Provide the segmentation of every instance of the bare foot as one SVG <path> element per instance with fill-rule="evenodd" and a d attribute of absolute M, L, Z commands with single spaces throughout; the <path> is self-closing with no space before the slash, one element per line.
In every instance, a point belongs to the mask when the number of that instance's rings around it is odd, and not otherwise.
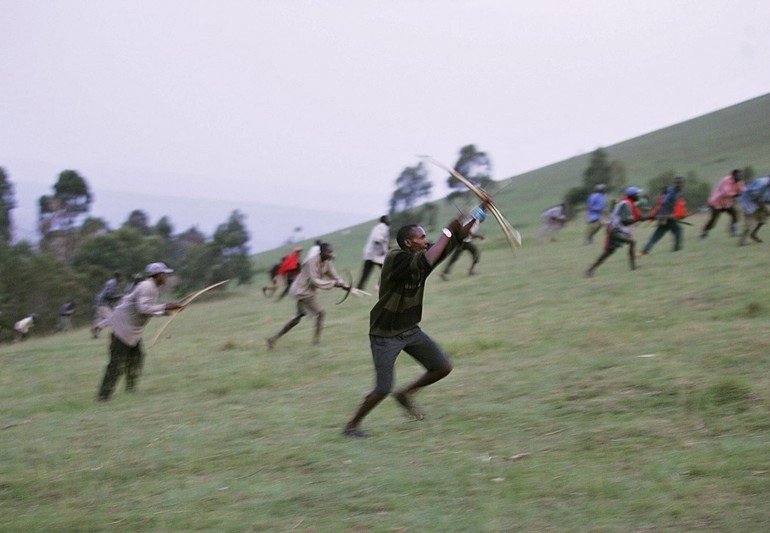
<path fill-rule="evenodd" d="M 416 420 L 422 420 L 425 418 L 425 414 L 418 409 L 414 404 L 406 393 L 402 392 L 396 392 L 394 395 L 395 400 L 406 410 L 410 417 Z"/>

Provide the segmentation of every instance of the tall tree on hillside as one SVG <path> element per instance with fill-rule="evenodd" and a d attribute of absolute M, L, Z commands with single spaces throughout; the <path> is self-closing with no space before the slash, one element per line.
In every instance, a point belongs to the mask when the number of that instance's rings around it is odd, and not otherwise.
<path fill-rule="evenodd" d="M 486 188 L 492 180 L 492 166 L 491 161 L 486 152 L 480 151 L 472 144 L 461 147 L 459 157 L 454 166 L 454 170 L 458 172 L 480 187 Z M 447 184 L 452 190 L 465 192 L 465 187 L 458 179 L 451 175 L 447 179 Z"/>
<path fill-rule="evenodd" d="M 688 171 L 685 175 L 685 185 L 683 191 L 683 195 L 690 212 L 694 212 L 701 207 L 707 204 L 710 191 L 710 187 L 706 182 L 700 181 L 694 171 Z M 665 192 L 666 188 L 672 185 L 675 177 L 682 174 L 677 174 L 675 170 L 669 170 L 659 174 L 655 177 L 649 180 L 647 185 L 650 198 L 654 203 L 659 196 Z"/>
<path fill-rule="evenodd" d="M 585 190 L 589 192 L 593 191 L 596 185 L 601 184 L 606 185 L 608 192 L 619 190 L 623 188 L 625 181 L 626 169 L 624 164 L 617 160 L 610 161 L 608 153 L 603 148 L 599 148 L 592 153 L 588 167 L 584 170 L 583 177 L 583 183 Z"/>
<path fill-rule="evenodd" d="M 626 168 L 624 163 L 618 160 L 610 160 L 607 152 L 603 148 L 599 148 L 592 153 L 588 166 L 583 171 L 582 185 L 571 188 L 565 195 L 564 201 L 570 207 L 582 205 L 598 184 L 605 184 L 607 192 L 621 191 L 624 187 L 626 180 Z"/>
<path fill-rule="evenodd" d="M 158 220 L 153 229 L 153 233 L 157 235 L 167 241 L 171 239 L 173 232 L 173 226 L 169 218 L 164 215 Z"/>
<path fill-rule="evenodd" d="M 92 196 L 85 179 L 73 170 L 66 170 L 60 173 L 57 181 L 53 188 L 53 194 L 40 197 L 39 202 L 39 230 L 43 237 L 40 243 L 42 250 L 53 252 L 59 260 L 69 261 L 77 244 L 75 230 L 79 219 L 88 213 L 92 200 Z"/>
<path fill-rule="evenodd" d="M 132 228 L 142 235 L 151 235 L 152 231 L 149 225 L 149 217 L 145 211 L 138 209 L 134 209 L 129 215 L 123 226 Z"/>
<path fill-rule="evenodd" d="M 16 207 L 15 194 L 14 188 L 7 175 L 4 169 L 0 166 L 0 243 L 10 244 L 13 232 L 12 221 L 10 212 Z"/>
<path fill-rule="evenodd" d="M 250 238 L 245 222 L 245 215 L 236 210 L 231 213 L 227 222 L 218 226 L 213 237 L 213 246 L 217 249 L 219 256 L 218 277 L 223 279 L 234 278 L 240 283 L 248 283 L 253 276 L 253 266 L 249 258 L 247 242 Z"/>
<path fill-rule="evenodd" d="M 390 211 L 391 215 L 397 212 L 410 209 L 429 196 L 432 188 L 432 184 L 428 179 L 428 173 L 424 164 L 421 160 L 416 166 L 405 168 L 396 180 L 396 189 L 391 196 L 390 205 Z"/>

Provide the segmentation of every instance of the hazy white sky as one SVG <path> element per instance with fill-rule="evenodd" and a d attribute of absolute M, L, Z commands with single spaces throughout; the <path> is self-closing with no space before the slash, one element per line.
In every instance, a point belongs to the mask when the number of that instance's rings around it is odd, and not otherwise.
<path fill-rule="evenodd" d="M 283 205 L 350 213 L 364 220 L 382 215 L 401 169 L 416 163 L 415 154 L 428 153 L 452 165 L 461 146 L 471 143 L 490 154 L 497 180 L 758 96 L 770 91 L 770 2 L 763 0 L 572 0 L 511 1 L 469 0 L 337 0 L 331 1 L 253 0 L 136 0 L 132 1 L 0 0 L 0 162 L 14 182 L 53 184 L 61 169 L 78 169 L 99 198 L 99 191 L 139 190 L 151 194 Z M 443 182 L 445 175 L 434 169 L 433 183 Z"/>

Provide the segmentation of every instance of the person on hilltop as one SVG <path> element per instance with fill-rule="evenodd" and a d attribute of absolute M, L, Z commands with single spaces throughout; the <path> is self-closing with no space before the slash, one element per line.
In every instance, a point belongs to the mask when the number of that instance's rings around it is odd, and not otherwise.
<path fill-rule="evenodd" d="M 121 288 L 121 284 L 123 281 L 123 275 L 120 271 L 115 271 L 110 279 L 104 282 L 95 299 L 95 318 L 91 330 L 92 337 L 97 339 L 101 330 L 108 326 L 110 316 L 112 315 L 114 307 L 118 304 L 123 295 Z"/>
<path fill-rule="evenodd" d="M 19 342 L 25 339 L 28 335 L 35 322 L 38 316 L 36 313 L 31 313 L 31 314 L 21 319 L 15 323 L 13 327 L 14 333 L 14 342 Z"/>
<path fill-rule="evenodd" d="M 121 375 L 126 373 L 126 391 L 130 392 L 134 391 L 143 366 L 144 354 L 141 338 L 143 328 L 153 316 L 161 316 L 169 311 L 180 309 L 184 306 L 174 302 L 158 303 L 159 288 L 165 284 L 173 270 L 161 262 L 147 264 L 145 269 L 146 279 L 138 283 L 131 292 L 125 294 L 115 308 L 110 320 L 112 331 L 109 348 L 109 361 L 97 397 L 98 401 L 108 401 Z"/>
<path fill-rule="evenodd" d="M 683 231 L 678 221 L 688 216 L 687 209 L 682 192 L 685 181 L 683 177 L 675 177 L 672 185 L 666 189 L 659 201 L 650 214 L 650 217 L 656 220 L 657 226 L 655 230 L 644 247 L 640 255 L 645 257 L 665 233 L 670 231 L 674 238 L 673 252 L 682 250 Z"/>
<path fill-rule="evenodd" d="M 76 302 L 73 300 L 69 300 L 60 306 L 58 312 L 59 318 L 58 331 L 60 332 L 70 330 L 72 326 L 71 318 L 75 311 L 76 306 Z"/>
<path fill-rule="evenodd" d="M 627 244 L 629 245 L 629 265 L 631 270 L 636 270 L 635 257 L 635 241 L 633 237 L 633 231 L 636 223 L 643 218 L 636 204 L 642 194 L 642 190 L 636 187 L 630 187 L 626 189 L 625 194 L 615 205 L 609 219 L 606 230 L 606 237 L 603 252 L 591 266 L 585 272 L 585 277 L 592 277 L 595 270 L 611 255 L 618 249 Z"/>
<path fill-rule="evenodd" d="M 768 211 L 767 204 L 770 203 L 770 176 L 754 179 L 746 188 L 739 198 L 739 202 L 744 214 L 744 227 L 739 240 L 739 246 L 743 246 L 747 244 L 745 240 L 749 237 L 756 242 L 763 243 L 762 239 L 758 235 L 759 229 L 766 223 L 768 216 Z"/>
<path fill-rule="evenodd" d="M 325 312 L 316 299 L 316 289 L 328 290 L 337 287 L 350 291 L 350 286 L 341 279 L 334 268 L 332 260 L 334 256 L 332 245 L 324 242 L 320 246 L 320 253 L 304 264 L 299 274 L 291 285 L 289 294 L 297 300 L 296 314 L 275 335 L 268 337 L 266 341 L 269 349 L 273 349 L 278 339 L 297 325 L 304 316 L 316 316 L 313 344 L 319 344 L 325 316 Z"/>
<path fill-rule="evenodd" d="M 585 244 L 591 244 L 595 235 L 602 227 L 602 219 L 606 205 L 606 184 L 596 184 L 594 191 L 588 198 L 586 202 L 586 216 L 587 228 Z"/>
<path fill-rule="evenodd" d="M 423 416 L 413 403 L 412 396 L 419 389 L 441 380 L 449 374 L 453 368 L 450 360 L 440 347 L 418 325 L 422 319 L 423 299 L 426 280 L 439 263 L 469 235 L 470 229 L 477 220 L 482 221 L 485 217 L 486 202 L 474 210 L 469 218 L 461 217 L 451 221 L 433 245 L 429 244 L 423 227 L 414 224 L 401 227 L 396 236 L 398 247 L 389 252 L 385 259 L 382 270 L 378 301 L 370 312 L 369 336 L 375 371 L 375 387 L 367 395 L 343 429 L 343 435 L 353 438 L 365 438 L 369 436 L 359 429 L 360 422 L 392 391 L 394 377 L 394 365 L 400 352 L 404 351 L 416 360 L 425 368 L 425 372 L 414 381 L 396 392 L 393 398 L 414 418 L 419 419 Z"/>
<path fill-rule="evenodd" d="M 704 239 L 708 237 L 708 232 L 714 227 L 721 213 L 725 212 L 730 215 L 731 221 L 729 228 L 729 234 L 733 237 L 737 235 L 738 215 L 734 203 L 734 199 L 739 196 L 746 188 L 743 182 L 743 172 L 739 169 L 734 169 L 731 174 L 722 178 L 714 188 L 708 200 L 708 205 L 710 212 L 710 218 L 704 226 L 700 235 L 700 239 Z"/>
<path fill-rule="evenodd" d="M 262 291 L 264 296 L 268 297 L 272 297 L 278 288 L 280 276 L 278 274 L 281 265 L 285 257 L 282 257 L 280 261 L 276 263 L 269 269 L 268 274 L 269 280 L 268 285 L 262 287 Z"/>
<path fill-rule="evenodd" d="M 552 242 L 556 242 L 556 235 L 564 226 L 567 220 L 566 203 L 561 203 L 548 208 L 541 213 L 542 225 L 538 233 L 538 241 L 543 242 L 548 236 Z"/>
<path fill-rule="evenodd" d="M 484 236 L 478 233 L 480 225 L 478 220 L 471 227 L 467 235 L 459 246 L 455 246 L 444 269 L 440 274 L 441 280 L 448 281 L 452 266 L 459 258 L 463 251 L 468 251 L 472 257 L 472 261 L 468 271 L 468 275 L 472 276 L 476 274 L 476 267 L 480 260 L 480 252 L 473 242 L 474 239 L 483 240 Z"/>
<path fill-rule="evenodd" d="M 277 271 L 277 275 L 283 277 L 286 283 L 284 291 L 279 296 L 276 300 L 280 300 L 288 294 L 292 283 L 299 274 L 301 269 L 300 254 L 302 250 L 302 246 L 295 246 L 293 250 L 285 256 Z"/>
<path fill-rule="evenodd" d="M 371 230 L 364 248 L 363 255 L 363 263 L 361 276 L 357 286 L 358 289 L 363 290 L 372 270 L 376 267 L 380 269 L 388 252 L 390 239 L 389 228 L 392 219 L 387 215 L 383 215 L 375 226 Z"/>

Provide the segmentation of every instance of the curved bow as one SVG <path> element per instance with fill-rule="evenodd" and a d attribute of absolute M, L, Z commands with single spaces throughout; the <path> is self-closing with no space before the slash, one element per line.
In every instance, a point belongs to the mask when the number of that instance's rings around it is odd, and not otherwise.
<path fill-rule="evenodd" d="M 163 333 L 178 314 L 182 311 L 195 299 L 201 295 L 230 281 L 229 278 L 211 285 L 203 289 L 196 291 L 185 297 L 179 302 L 180 308 L 169 312 L 169 318 L 161 327 L 148 345 L 148 348 L 153 347 L 160 338 Z"/>
<path fill-rule="evenodd" d="M 344 296 L 334 305 L 338 305 L 344 302 L 349 296 L 353 289 L 353 278 L 352 274 L 350 270 L 346 269 L 342 271 L 343 274 L 347 274 L 347 283 L 348 287 L 342 289 L 346 291 L 345 292 Z"/>
<path fill-rule="evenodd" d="M 521 235 L 502 214 L 492 200 L 490 195 L 481 188 L 477 186 L 457 171 L 447 166 L 430 156 L 420 156 L 436 166 L 448 172 L 459 181 L 465 185 L 469 190 L 483 202 L 487 204 L 490 213 L 500 226 L 512 250 L 522 245 Z"/>

